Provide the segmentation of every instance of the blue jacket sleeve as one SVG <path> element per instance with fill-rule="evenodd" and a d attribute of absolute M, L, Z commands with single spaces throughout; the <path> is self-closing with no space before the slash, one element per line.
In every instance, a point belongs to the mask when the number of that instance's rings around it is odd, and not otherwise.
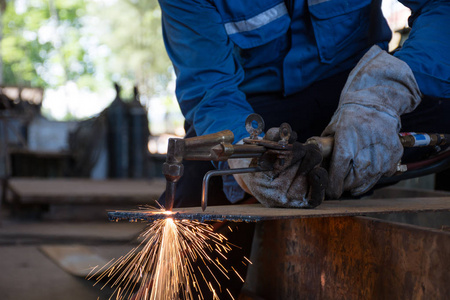
<path fill-rule="evenodd" d="M 411 28 L 410 36 L 405 42 L 402 48 L 394 54 L 398 58 L 406 62 L 412 70 L 421 91 L 424 95 L 442 98 L 450 98 L 450 1 L 442 1 L 399 0 L 413 11 L 409 21 Z"/>
<path fill-rule="evenodd" d="M 162 15 L 163 36 L 168 54 L 173 64 L 177 76 L 176 83 L 176 94 L 181 110 L 187 121 L 194 125 L 197 135 L 213 133 L 221 130 L 228 129 L 234 133 L 236 142 L 248 135 L 245 130 L 245 119 L 253 110 L 247 101 L 244 93 L 237 88 L 244 78 L 244 71 L 233 55 L 234 46 L 229 39 L 222 22 L 221 17 L 215 8 L 207 0 L 160 0 Z"/>

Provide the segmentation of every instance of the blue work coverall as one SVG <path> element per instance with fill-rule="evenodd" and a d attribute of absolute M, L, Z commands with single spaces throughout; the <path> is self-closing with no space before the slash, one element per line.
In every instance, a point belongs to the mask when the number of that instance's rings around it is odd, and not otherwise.
<path fill-rule="evenodd" d="M 194 0 L 160 0 L 162 12 L 163 34 L 167 52 L 173 63 L 176 75 L 176 95 L 185 118 L 189 136 L 209 134 L 227 129 L 233 131 L 236 142 L 247 136 L 244 124 L 246 117 L 253 112 L 261 114 L 266 122 L 267 128 L 288 122 L 299 135 L 301 141 L 313 135 L 319 135 L 328 123 L 339 101 L 339 95 L 349 72 L 372 45 L 376 44 L 385 50 L 391 37 L 391 32 L 381 12 L 381 0 Z M 450 1 L 404 0 L 400 1 L 413 11 L 409 21 L 412 30 L 408 39 L 394 55 L 409 65 L 424 96 L 422 103 L 414 112 L 402 117 L 403 130 L 450 132 L 450 124 L 447 115 L 450 111 L 449 101 L 442 101 L 450 98 Z M 187 184 L 179 183 L 179 189 L 187 188 L 200 190 L 202 174 L 198 175 L 200 182 L 192 183 L 195 173 L 203 173 L 198 166 L 190 173 L 189 168 L 190 162 L 185 162 L 187 176 L 191 183 Z M 242 198 L 243 193 L 234 182 L 225 180 L 223 185 L 229 201 L 234 202 Z M 194 202 L 187 201 L 182 204 L 177 198 L 175 206 L 199 205 L 199 193 L 190 191 Z"/>

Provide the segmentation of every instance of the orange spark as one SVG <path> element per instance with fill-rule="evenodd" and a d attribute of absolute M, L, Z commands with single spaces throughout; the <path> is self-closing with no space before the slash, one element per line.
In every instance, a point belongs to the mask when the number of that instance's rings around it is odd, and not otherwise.
<path fill-rule="evenodd" d="M 219 299 L 214 285 L 221 291 L 221 286 L 214 272 L 218 271 L 228 278 L 228 271 L 220 261 L 228 258 L 223 254 L 233 250 L 224 235 L 214 232 L 211 225 L 189 220 L 176 220 L 169 218 L 154 221 L 140 234 L 141 243 L 124 256 L 110 262 L 88 278 L 90 279 L 97 275 L 97 283 L 101 280 L 106 280 L 104 286 L 109 285 L 116 288 L 110 299 L 156 300 L 187 299 L 205 299 L 196 274 L 200 274 L 210 291 L 213 299 Z M 233 267 L 234 273 L 243 281 L 241 277 Z M 213 282 L 208 281 L 206 274 L 211 277 Z M 214 254 L 220 254 L 213 258 Z M 231 297 L 231 293 L 227 290 Z"/>

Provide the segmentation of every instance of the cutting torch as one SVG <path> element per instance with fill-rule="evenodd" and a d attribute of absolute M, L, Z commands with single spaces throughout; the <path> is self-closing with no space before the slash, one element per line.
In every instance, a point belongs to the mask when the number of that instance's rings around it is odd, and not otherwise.
<path fill-rule="evenodd" d="M 274 141 L 260 137 L 264 130 L 264 120 L 257 114 L 250 114 L 247 118 L 245 124 L 249 137 L 243 139 L 244 144 L 233 144 L 234 136 L 230 129 L 211 134 L 189 138 L 169 138 L 166 160 L 163 166 L 162 171 L 166 179 L 165 204 L 166 211 L 172 211 L 174 203 L 176 188 L 176 184 L 183 175 L 183 160 L 214 161 L 225 161 L 236 158 L 253 158 L 258 160 L 255 167 L 221 170 L 213 170 L 206 173 L 203 180 L 201 205 L 204 212 L 207 206 L 208 184 L 211 177 L 215 176 L 270 171 L 274 167 L 260 162 L 259 158 L 264 154 L 276 155 L 282 161 L 292 152 L 292 143 L 296 138 L 296 134 L 292 130 L 289 124 L 285 123 L 281 124 L 278 130 L 279 141 Z M 448 144 L 450 140 L 450 134 L 406 133 L 399 133 L 399 139 L 404 147 L 440 146 Z M 329 157 L 332 153 L 334 141 L 333 137 L 311 137 L 306 143 L 317 145 L 324 158 Z M 407 171 L 406 166 L 399 164 L 397 171 L 402 172 Z"/>
<path fill-rule="evenodd" d="M 165 209 L 171 211 L 174 203 L 176 188 L 176 184 L 183 174 L 183 169 L 182 160 L 188 160 L 213 161 L 225 161 L 232 158 L 258 158 L 268 152 L 275 155 L 280 159 L 284 159 L 292 151 L 292 145 L 289 141 L 293 132 L 289 124 L 285 123 L 281 124 L 278 132 L 281 139 L 277 142 L 263 139 L 259 137 L 263 133 L 265 124 L 261 116 L 257 114 L 250 114 L 247 118 L 245 124 L 249 137 L 243 139 L 243 144 L 233 145 L 234 136 L 230 129 L 207 135 L 184 139 L 178 138 L 173 138 L 169 139 L 166 161 L 163 165 L 162 171 L 166 179 Z M 202 202 L 202 209 L 205 210 L 207 205 L 208 184 L 209 180 L 212 176 L 268 171 L 272 168 L 259 163 L 256 167 L 222 170 L 214 170 L 206 173 L 203 181 Z"/>

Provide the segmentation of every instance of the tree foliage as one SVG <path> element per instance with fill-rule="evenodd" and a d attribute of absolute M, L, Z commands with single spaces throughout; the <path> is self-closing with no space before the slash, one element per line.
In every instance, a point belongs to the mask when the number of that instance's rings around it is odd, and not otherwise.
<path fill-rule="evenodd" d="M 89 62 L 82 59 L 85 51 L 78 43 L 80 36 L 79 30 L 82 26 L 80 21 L 84 11 L 85 2 L 81 0 L 61 1 L 32 0 L 28 1 L 8 1 L 3 17 L 3 37 L 1 43 L 3 66 L 3 84 L 16 85 L 27 85 L 45 87 L 52 87 L 60 85 L 69 80 L 76 80 L 79 76 L 88 72 L 88 67 Z"/>
<path fill-rule="evenodd" d="M 77 82 L 78 87 L 98 91 L 107 86 L 111 86 L 112 81 L 119 82 L 131 91 L 131 85 L 138 84 L 141 92 L 148 95 L 165 91 L 171 79 L 172 74 L 162 41 L 161 30 L 160 10 L 156 0 L 98 0 L 94 1 L 76 0 L 17 0 L 15 1 L 6 1 L 6 8 L 2 15 L 3 33 L 1 43 L 1 51 L 3 66 L 3 84 L 37 86 L 47 88 L 55 88 L 69 81 Z"/>
<path fill-rule="evenodd" d="M 124 84 L 138 84 L 142 93 L 149 95 L 163 92 L 171 79 L 172 74 L 169 68 L 170 62 L 166 54 L 163 43 L 161 25 L 161 12 L 156 0 L 147 1 L 139 0 L 119 0 L 110 2 L 106 1 L 102 4 L 92 7 L 95 11 L 91 14 L 98 16 L 100 21 L 97 32 L 100 36 L 101 44 L 107 45 L 112 51 L 106 62 L 109 70 L 108 74 L 111 80 L 121 79 Z"/>

